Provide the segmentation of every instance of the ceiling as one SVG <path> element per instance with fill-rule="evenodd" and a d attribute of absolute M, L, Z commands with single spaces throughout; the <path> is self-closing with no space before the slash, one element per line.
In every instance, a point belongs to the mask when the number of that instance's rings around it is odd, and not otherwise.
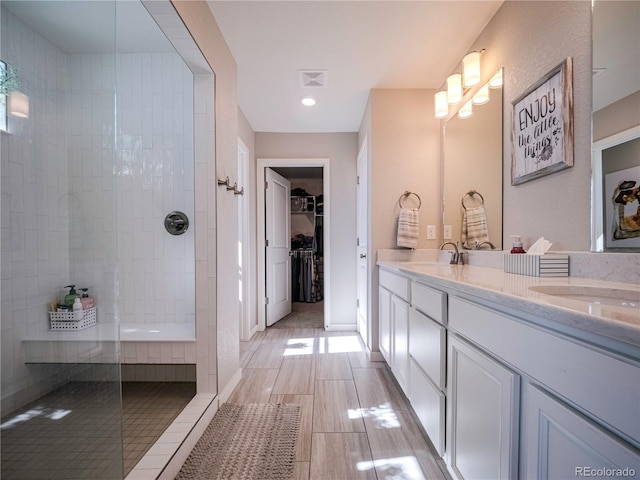
<path fill-rule="evenodd" d="M 640 72 L 638 46 L 640 42 L 640 1 L 599 1 L 594 4 L 592 25 L 593 33 L 593 111 L 597 111 L 631 94 L 640 90 Z"/>
<path fill-rule="evenodd" d="M 295 1 L 208 1 L 209 5 L 238 65 L 238 101 L 241 109 L 255 132 L 354 132 L 359 130 L 371 88 L 439 88 L 449 73 L 454 69 L 503 2 L 497 1 L 326 1 L 319 0 Z M 302 87 L 299 78 L 299 70 L 323 70 L 327 80 L 327 87 Z M 312 94 L 317 100 L 315 107 L 304 107 L 298 100 L 305 94 Z"/>
<path fill-rule="evenodd" d="M 66 54 L 91 53 L 113 53 L 116 48 L 118 52 L 125 53 L 144 52 L 148 53 L 171 52 L 175 50 L 141 3 L 136 1 L 85 1 L 69 0 L 65 1 L 37 0 L 32 1 L 16 0 L 2 0 L 2 6 L 18 17 L 22 21 Z"/>

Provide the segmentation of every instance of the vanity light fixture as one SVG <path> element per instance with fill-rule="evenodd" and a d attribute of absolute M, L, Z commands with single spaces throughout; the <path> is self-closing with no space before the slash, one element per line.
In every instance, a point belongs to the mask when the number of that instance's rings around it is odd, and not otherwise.
<path fill-rule="evenodd" d="M 454 73 L 447 78 L 447 98 L 448 104 L 456 104 L 461 101 L 463 95 L 462 84 L 462 75 L 458 73 Z"/>
<path fill-rule="evenodd" d="M 21 92 L 16 90 L 11 92 L 9 96 L 9 113 L 14 116 L 24 118 L 28 118 L 29 114 L 29 97 Z"/>
<path fill-rule="evenodd" d="M 502 87 L 503 83 L 503 70 L 501 67 L 493 76 L 490 80 L 488 85 L 492 88 L 498 88 Z"/>
<path fill-rule="evenodd" d="M 447 91 L 441 91 L 435 94 L 435 118 L 445 118 L 448 114 Z"/>
<path fill-rule="evenodd" d="M 472 100 L 473 104 L 477 105 L 481 105 L 486 103 L 489 101 L 490 97 L 489 84 L 487 83 L 480 88 L 474 95 Z"/>
<path fill-rule="evenodd" d="M 472 116 L 473 112 L 473 110 L 472 101 L 470 100 L 461 107 L 458 112 L 458 117 L 462 119 Z"/>
<path fill-rule="evenodd" d="M 316 98 L 310 95 L 306 95 L 300 98 L 300 102 L 305 106 L 309 107 L 314 106 L 317 102 Z"/>
<path fill-rule="evenodd" d="M 472 87 L 480 82 L 481 75 L 481 71 L 480 62 L 481 52 L 474 51 L 467 54 L 463 59 L 463 81 L 464 87 Z"/>

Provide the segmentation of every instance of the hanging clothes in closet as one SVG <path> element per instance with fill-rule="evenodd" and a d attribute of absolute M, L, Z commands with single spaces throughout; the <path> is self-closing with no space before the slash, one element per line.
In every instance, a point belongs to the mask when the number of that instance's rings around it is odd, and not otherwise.
<path fill-rule="evenodd" d="M 292 300 L 299 302 L 314 303 L 322 299 L 322 293 L 319 288 L 318 270 L 316 264 L 315 252 L 311 249 L 300 249 L 291 251 L 292 262 L 291 260 L 292 278 Z"/>

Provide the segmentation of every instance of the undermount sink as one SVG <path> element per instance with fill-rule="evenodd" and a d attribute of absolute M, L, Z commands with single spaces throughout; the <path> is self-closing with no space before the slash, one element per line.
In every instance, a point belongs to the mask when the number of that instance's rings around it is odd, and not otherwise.
<path fill-rule="evenodd" d="M 640 308 L 640 290 L 632 290 L 628 289 L 578 285 L 540 285 L 528 287 L 531 291 L 548 295 L 590 303 L 629 308 Z"/>

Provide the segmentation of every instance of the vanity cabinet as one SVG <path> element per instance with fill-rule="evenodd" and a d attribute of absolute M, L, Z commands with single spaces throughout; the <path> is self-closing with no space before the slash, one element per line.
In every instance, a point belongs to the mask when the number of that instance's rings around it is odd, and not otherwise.
<path fill-rule="evenodd" d="M 446 461 L 450 469 L 458 478 L 477 479 L 517 479 L 518 463 L 519 391 L 520 376 L 499 362 L 455 336 L 450 336 L 448 355 L 448 387 L 447 436 Z"/>
<path fill-rule="evenodd" d="M 408 278 L 385 270 L 380 270 L 379 307 L 379 335 L 380 351 L 391 368 L 396 379 L 404 392 L 408 395 L 409 363 L 409 314 L 410 282 Z"/>
<path fill-rule="evenodd" d="M 392 353 L 392 333 L 391 310 L 391 301 L 392 295 L 390 291 L 385 288 L 381 287 L 379 289 L 379 350 L 389 366 L 393 367 L 391 351 Z"/>
<path fill-rule="evenodd" d="M 411 288 L 412 294 L 412 306 L 409 313 L 409 363 L 410 368 L 409 381 L 410 401 L 417 416 L 438 453 L 443 457 L 445 450 L 445 414 L 446 354 L 446 329 L 442 322 L 443 305 L 446 305 L 446 298 L 442 293 L 416 283 L 412 282 Z M 422 312 L 429 311 L 438 321 Z"/>
<path fill-rule="evenodd" d="M 584 476 L 610 477 L 614 476 L 631 478 L 635 476 L 631 471 L 640 472 L 640 460 L 632 448 L 551 394 L 532 384 L 526 384 L 523 395 L 523 461 L 521 467 L 521 478 L 572 478 Z M 595 475 L 596 469 L 609 469 L 611 473 L 603 475 Z M 616 475 L 616 470 L 622 473 Z"/>
<path fill-rule="evenodd" d="M 520 374 L 525 384 L 523 397 L 519 405 L 523 428 L 519 438 L 522 445 L 518 459 L 520 476 L 524 478 L 571 478 L 589 475 L 583 472 L 578 474 L 575 469 L 581 467 L 592 469 L 612 468 L 617 469 L 631 468 L 640 473 L 639 433 L 640 425 L 640 366 L 637 361 L 625 358 L 599 348 L 466 299 L 449 297 L 449 341 L 460 337 L 473 344 L 474 348 Z M 451 406 L 453 385 L 449 384 L 448 399 Z M 455 367 L 450 363 L 450 378 L 455 377 Z M 517 445 L 517 437 L 512 445 Z"/>
<path fill-rule="evenodd" d="M 624 350 L 618 351 L 608 343 L 576 338 L 571 332 L 545 318 L 544 313 L 525 313 L 487 298 L 484 291 L 458 287 L 454 281 L 435 281 L 432 287 L 428 275 L 380 268 L 380 348 L 394 375 L 407 394 L 421 424 L 452 475 L 457 478 L 572 478 L 584 476 L 633 476 L 640 472 L 640 359 Z"/>

